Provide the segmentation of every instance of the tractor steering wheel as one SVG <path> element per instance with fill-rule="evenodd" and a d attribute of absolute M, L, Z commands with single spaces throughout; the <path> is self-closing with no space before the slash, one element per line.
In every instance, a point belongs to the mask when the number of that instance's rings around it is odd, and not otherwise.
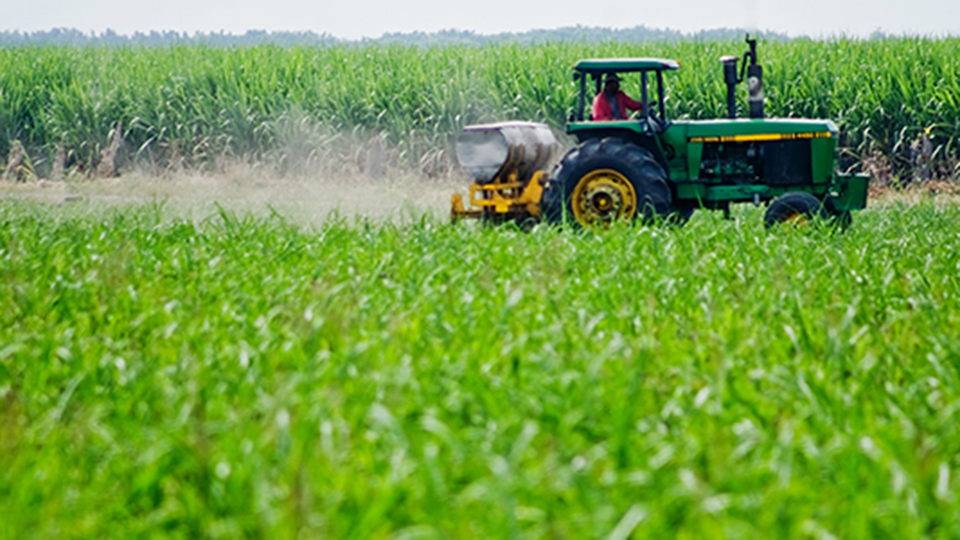
<path fill-rule="evenodd" d="M 658 111 L 658 102 L 655 100 L 649 100 L 646 107 L 647 115 L 651 118 L 657 118 Z"/>
<path fill-rule="evenodd" d="M 655 100 L 652 100 L 647 103 L 647 108 L 645 112 L 646 122 L 645 130 L 649 129 L 653 132 L 662 132 L 666 126 L 665 121 L 658 116 L 659 111 Z"/>

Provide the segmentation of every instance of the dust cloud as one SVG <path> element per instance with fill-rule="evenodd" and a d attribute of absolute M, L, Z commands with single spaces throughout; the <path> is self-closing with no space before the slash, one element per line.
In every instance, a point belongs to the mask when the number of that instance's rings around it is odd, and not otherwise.
<path fill-rule="evenodd" d="M 220 208 L 240 214 L 263 215 L 278 214 L 288 220 L 306 225 L 318 225 L 335 216 L 351 220 L 359 218 L 376 222 L 418 219 L 425 214 L 442 220 L 449 216 L 451 193 L 465 193 L 470 180 L 461 171 L 449 171 L 439 176 L 427 176 L 418 171 L 391 170 L 372 179 L 358 172 L 327 173 L 322 175 L 302 175 L 280 174 L 267 168 L 254 165 L 236 165 L 214 173 L 204 173 L 195 171 L 167 172 L 157 175 L 144 172 L 126 172 L 118 178 L 74 179 L 20 183 L 0 182 L 0 199 L 29 200 L 93 210 L 159 203 L 164 205 L 164 215 L 195 219 L 202 219 L 219 214 Z"/>

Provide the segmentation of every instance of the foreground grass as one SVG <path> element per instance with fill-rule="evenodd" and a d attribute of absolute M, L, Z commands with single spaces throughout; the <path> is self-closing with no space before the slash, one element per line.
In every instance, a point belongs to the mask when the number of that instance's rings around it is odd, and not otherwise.
<path fill-rule="evenodd" d="M 6 537 L 228 536 L 366 538 L 522 537 L 592 538 L 823 537 L 958 537 L 960 531 L 957 483 L 960 391 L 960 208 L 929 203 L 862 211 L 847 234 L 762 230 L 754 209 L 734 223 L 701 213 L 685 229 L 629 229 L 600 236 L 451 227 L 426 220 L 403 225 L 332 222 L 309 232 L 275 218 L 217 216 L 200 223 L 164 218 L 162 207 L 83 213 L 9 201 L 0 205 L 0 531 Z"/>

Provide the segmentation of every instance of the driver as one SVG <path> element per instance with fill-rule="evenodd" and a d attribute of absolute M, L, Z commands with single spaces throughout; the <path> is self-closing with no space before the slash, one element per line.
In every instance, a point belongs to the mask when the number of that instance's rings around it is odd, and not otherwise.
<path fill-rule="evenodd" d="M 595 98 L 592 105 L 592 120 L 597 121 L 623 120 L 628 118 L 627 109 L 639 111 L 642 107 L 641 103 L 632 99 L 619 89 L 619 84 L 622 79 L 616 73 L 608 73 L 605 77 L 603 90 Z"/>

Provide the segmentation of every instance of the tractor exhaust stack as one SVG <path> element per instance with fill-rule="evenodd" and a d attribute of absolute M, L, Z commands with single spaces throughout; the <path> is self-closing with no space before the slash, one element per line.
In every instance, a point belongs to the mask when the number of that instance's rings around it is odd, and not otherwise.
<path fill-rule="evenodd" d="M 757 44 L 756 38 L 751 40 L 748 33 L 746 41 L 750 48 L 744 57 L 744 65 L 747 70 L 748 96 L 750 118 L 765 118 L 764 103 L 764 97 L 762 79 L 762 67 L 758 62 L 757 52 L 756 48 Z"/>
<path fill-rule="evenodd" d="M 734 56 L 724 56 L 720 59 L 723 64 L 724 81 L 727 87 L 727 98 L 728 118 L 737 118 L 736 86 L 739 82 L 737 71 L 737 64 L 738 58 Z"/>
<path fill-rule="evenodd" d="M 746 40 L 749 49 L 744 55 L 740 72 L 738 77 L 737 68 L 738 57 L 732 56 L 723 56 L 719 59 L 723 63 L 724 81 L 727 87 L 727 116 L 732 119 L 737 117 L 736 90 L 736 85 L 743 81 L 745 72 L 748 88 L 749 118 L 761 119 L 765 117 L 764 104 L 764 97 L 762 80 L 763 76 L 762 67 L 758 62 L 756 39 L 750 39 L 749 33 Z"/>

